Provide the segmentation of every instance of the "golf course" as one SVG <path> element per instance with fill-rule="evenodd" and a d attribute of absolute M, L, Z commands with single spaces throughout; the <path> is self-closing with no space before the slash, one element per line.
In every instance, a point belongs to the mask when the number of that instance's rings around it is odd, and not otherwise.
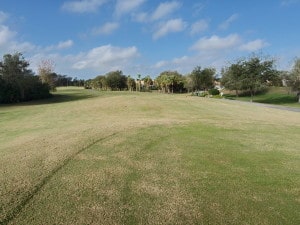
<path fill-rule="evenodd" d="M 114 91 L 101 91 L 72 87 L 59 87 L 52 98 L 41 100 L 0 106 L 0 224 L 36 225 L 65 224 L 69 225 L 98 224 L 112 225 L 117 224 L 237 224 L 276 224 L 295 225 L 300 223 L 300 112 L 266 107 L 260 105 L 229 100 L 197 97 L 186 94 L 168 94 L 144 92 Z"/>

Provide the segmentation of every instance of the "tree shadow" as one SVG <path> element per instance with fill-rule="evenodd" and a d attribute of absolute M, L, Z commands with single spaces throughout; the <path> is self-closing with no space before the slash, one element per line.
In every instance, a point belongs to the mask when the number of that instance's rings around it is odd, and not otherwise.
<path fill-rule="evenodd" d="M 285 104 L 296 103 L 297 101 L 297 97 L 293 96 L 276 96 L 270 97 L 272 96 L 268 97 L 267 97 L 263 99 L 256 100 L 254 101 L 260 103 L 273 104 L 278 105 Z"/>
<path fill-rule="evenodd" d="M 52 93 L 51 97 L 39 100 L 35 100 L 17 103 L 7 104 L 0 104 L 0 109 L 1 107 L 20 106 L 40 105 L 51 104 L 57 104 L 66 102 L 79 101 L 81 100 L 94 98 L 100 95 L 101 94 L 97 91 L 93 90 L 88 90 L 82 89 L 78 90 L 74 89 L 72 89 L 65 91 L 61 91 Z"/>

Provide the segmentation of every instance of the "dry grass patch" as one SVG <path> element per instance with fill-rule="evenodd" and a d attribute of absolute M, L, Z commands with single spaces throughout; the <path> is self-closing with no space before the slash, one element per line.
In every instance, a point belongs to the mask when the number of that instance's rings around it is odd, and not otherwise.
<path fill-rule="evenodd" d="M 5 172 L 0 175 L 0 223 L 9 218 L 10 224 L 198 224 L 248 224 L 272 224 L 279 221 L 285 224 L 296 224 L 300 220 L 294 209 L 299 207 L 299 164 L 298 136 L 300 129 L 299 113 L 259 107 L 252 105 L 220 100 L 188 97 L 181 95 L 163 95 L 151 93 L 98 93 L 82 90 L 68 91 L 72 94 L 77 93 L 93 97 L 49 104 L 0 107 L 0 142 L 0 170 Z"/>

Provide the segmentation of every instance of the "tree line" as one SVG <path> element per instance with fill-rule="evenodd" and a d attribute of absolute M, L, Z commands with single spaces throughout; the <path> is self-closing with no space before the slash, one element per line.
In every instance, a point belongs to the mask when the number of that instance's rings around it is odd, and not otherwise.
<path fill-rule="evenodd" d="M 269 86 L 286 86 L 291 92 L 295 92 L 298 96 L 300 102 L 300 59 L 296 59 L 293 67 L 291 71 L 280 71 L 276 69 L 275 61 L 271 59 L 263 59 L 257 56 L 253 56 L 247 59 L 240 59 L 226 67 L 222 68 L 220 77 L 218 77 L 214 68 L 201 68 L 200 66 L 196 66 L 190 74 L 183 75 L 176 71 L 163 71 L 153 80 L 149 75 L 142 78 L 140 74 L 136 80 L 129 76 L 123 75 L 122 71 L 112 71 L 104 75 L 97 76 L 96 78 L 85 81 L 85 88 L 92 88 L 100 90 L 114 90 L 147 91 L 156 89 L 163 93 L 175 93 L 194 92 L 205 91 L 203 92 L 220 93 L 218 92 L 214 92 L 214 87 L 218 84 L 226 89 L 226 90 L 235 91 L 237 97 L 241 94 L 251 96 L 251 102 L 254 95 L 266 91 Z"/>
<path fill-rule="evenodd" d="M 298 100 L 300 103 L 300 59 L 296 59 L 294 63 L 293 67 L 291 71 L 282 71 L 276 70 L 274 60 L 263 60 L 256 56 L 249 59 L 245 59 L 239 60 L 229 66 L 222 69 L 222 74 L 221 83 L 226 89 L 235 91 L 237 98 L 239 95 L 239 93 L 247 94 L 251 96 L 251 101 L 253 100 L 253 96 L 257 93 L 266 90 L 268 86 L 285 86 L 290 89 L 290 92 L 294 92 L 298 95 Z"/>
<path fill-rule="evenodd" d="M 24 56 L 20 53 L 16 53 L 12 54 L 5 54 L 2 61 L 0 61 L 0 103 L 13 103 L 33 100 L 40 99 L 48 98 L 52 96 L 50 92 L 55 91 L 57 86 L 84 86 L 84 80 L 78 80 L 77 78 L 73 78 L 66 75 L 59 75 L 54 72 L 54 66 L 52 62 L 46 60 L 41 62 L 38 68 L 38 75 L 34 74 L 34 72 L 29 69 L 30 63 L 25 60 Z"/>
<path fill-rule="evenodd" d="M 189 74 L 183 75 L 176 71 L 163 71 L 153 80 L 149 75 L 142 77 L 139 73 L 136 80 L 129 75 L 124 75 L 121 70 L 111 71 L 104 75 L 100 75 L 92 79 L 84 80 L 70 77 L 66 75 L 62 75 L 54 73 L 54 65 L 51 61 L 45 60 L 40 63 L 38 67 L 38 75 L 36 75 L 30 70 L 28 61 L 26 61 L 21 53 L 7 54 L 3 56 L 3 61 L 0 62 L 0 103 L 7 103 L 18 102 L 51 97 L 51 91 L 55 91 L 57 86 L 82 86 L 99 90 L 111 90 L 148 91 L 157 90 L 163 93 L 173 93 L 196 92 L 202 91 L 206 92 L 215 90 L 216 83 L 224 87 L 228 90 L 235 91 L 236 95 L 244 94 L 248 94 L 253 98 L 254 95 L 265 90 L 269 86 L 280 86 L 285 85 L 293 92 L 297 93 L 300 101 L 300 59 L 296 59 L 293 67 L 291 71 L 280 71 L 276 69 L 275 61 L 254 56 L 247 59 L 240 59 L 222 69 L 221 76 L 217 76 L 215 68 L 203 68 L 196 66 Z"/>
<path fill-rule="evenodd" d="M 193 70 L 191 74 L 187 75 L 183 75 L 176 71 L 165 71 L 160 73 L 159 76 L 153 79 L 148 75 L 142 78 L 139 73 L 137 79 L 132 78 L 130 75 L 124 75 L 122 71 L 119 70 L 110 72 L 105 75 L 100 75 L 94 78 L 85 81 L 85 88 L 89 89 L 108 90 L 120 90 L 141 91 L 145 91 L 158 90 L 164 93 L 181 93 L 202 90 L 202 89 L 207 90 L 214 87 L 214 82 L 216 79 L 216 73 L 215 69 L 211 68 L 202 68 L 198 66 Z"/>
<path fill-rule="evenodd" d="M 0 103 L 10 103 L 40 99 L 47 98 L 51 96 L 50 92 L 50 88 L 48 84 L 42 83 L 38 76 L 35 76 L 32 70 L 28 69 L 29 63 L 24 58 L 21 53 L 15 53 L 14 55 L 9 54 L 3 55 L 3 61 L 0 62 Z"/>

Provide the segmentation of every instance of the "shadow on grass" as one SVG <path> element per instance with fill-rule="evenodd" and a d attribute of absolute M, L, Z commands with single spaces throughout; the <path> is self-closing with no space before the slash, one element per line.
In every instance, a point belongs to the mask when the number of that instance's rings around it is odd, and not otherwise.
<path fill-rule="evenodd" d="M 253 97 L 253 102 L 260 103 L 269 104 L 280 105 L 293 104 L 298 102 L 297 96 L 293 95 L 274 94 L 266 94 L 264 95 L 257 95 Z M 229 100 L 235 100 L 246 101 L 250 101 L 251 99 L 251 97 L 247 96 L 236 97 L 235 95 L 230 95 L 228 94 L 223 96 Z"/>
<path fill-rule="evenodd" d="M 99 94 L 96 94 L 95 91 L 89 90 L 88 91 L 84 90 L 81 92 L 74 93 L 76 92 L 70 93 L 54 93 L 52 97 L 48 99 L 43 100 L 44 104 L 61 103 L 65 102 L 76 101 L 93 98 L 99 96 Z"/>
<path fill-rule="evenodd" d="M 287 104 L 296 103 L 297 101 L 297 97 L 293 96 L 272 96 L 274 97 L 269 96 L 271 97 L 266 97 L 262 99 L 254 99 L 254 101 L 260 103 L 273 104 L 278 105 Z"/>
<path fill-rule="evenodd" d="M 0 109 L 1 107 L 18 106 L 23 106 L 38 105 L 51 104 L 55 104 L 67 102 L 76 101 L 93 98 L 98 96 L 100 95 L 98 91 L 81 89 L 68 89 L 70 90 L 65 90 L 52 93 L 52 96 L 49 98 L 39 100 L 35 100 L 24 102 L 9 104 L 0 104 Z"/>

